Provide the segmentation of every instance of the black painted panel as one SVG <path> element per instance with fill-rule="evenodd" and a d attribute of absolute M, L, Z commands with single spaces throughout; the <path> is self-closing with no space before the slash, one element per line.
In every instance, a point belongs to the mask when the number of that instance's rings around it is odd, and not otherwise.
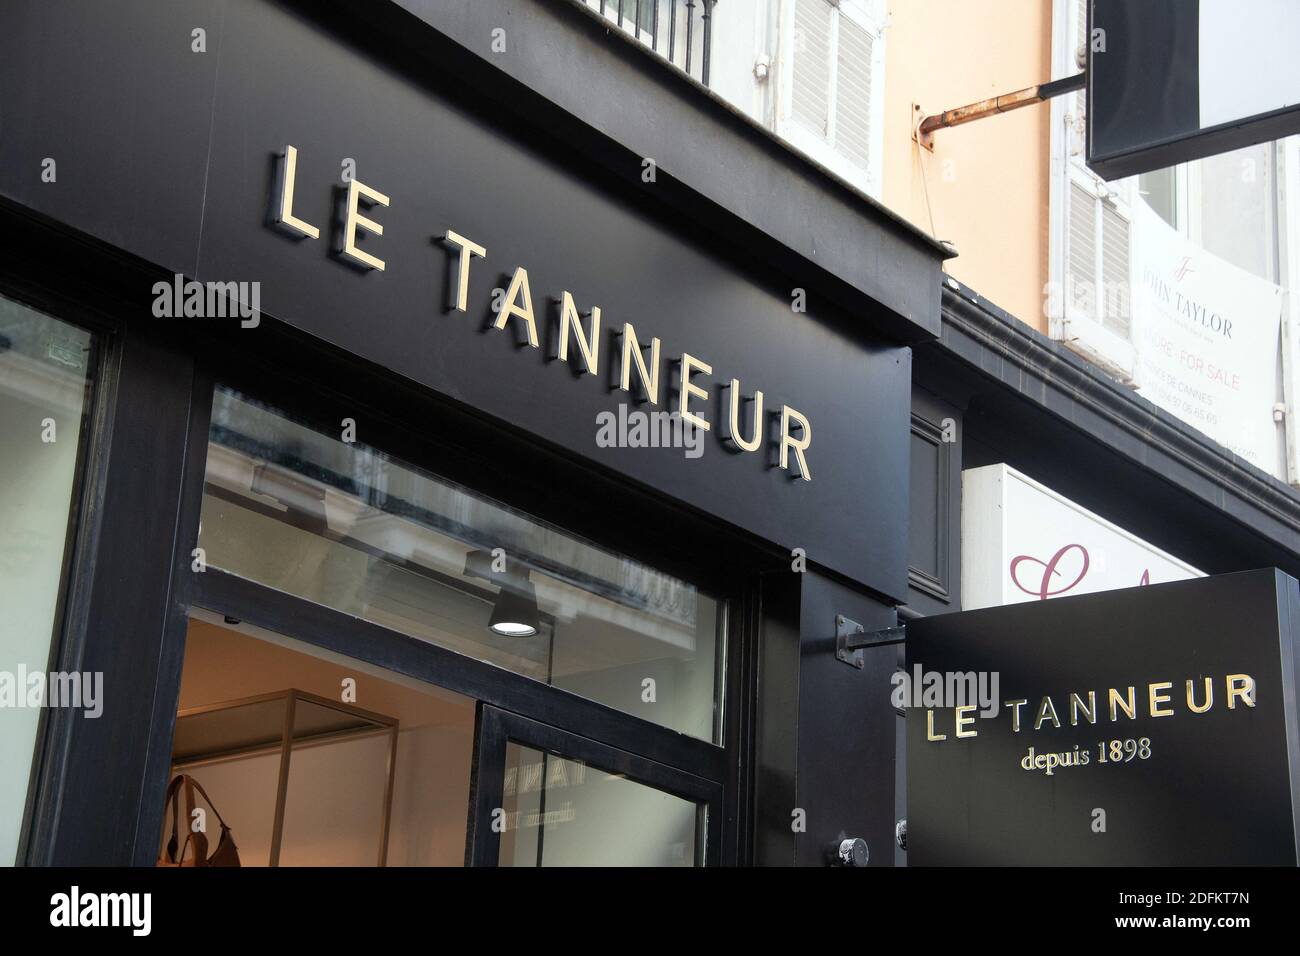
<path fill-rule="evenodd" d="M 133 859 L 142 800 L 149 800 L 146 776 L 146 743 L 152 736 L 156 693 L 172 693 L 176 672 L 160 674 L 159 649 L 172 609 L 168 598 L 188 434 L 193 367 L 186 357 L 127 332 L 121 354 L 121 371 L 114 403 L 98 541 L 86 620 L 85 644 L 75 667 L 84 672 L 103 673 L 104 708 L 97 720 L 75 716 L 65 757 L 63 787 L 47 862 L 57 865 L 120 865 Z"/>
<path fill-rule="evenodd" d="M 907 460 L 909 351 L 870 341 L 860 323 L 810 292 L 807 314 L 790 309 L 791 290 L 804 281 L 760 271 L 746 251 L 685 234 L 684 224 L 655 203 L 652 187 L 635 196 L 553 141 L 525 138 L 517 123 L 495 129 L 481 99 L 445 78 L 406 75 L 354 50 L 299 14 L 260 0 L 226 0 L 209 32 L 209 53 L 184 55 L 220 62 L 211 103 L 178 79 L 173 46 L 133 22 L 155 17 L 127 7 L 99 27 L 92 59 L 63 46 L 30 67 L 51 78 L 41 112 L 55 111 L 65 127 L 85 133 L 65 146 L 72 159 L 103 155 L 115 175 L 98 175 L 73 209 L 8 174 L 0 174 L 0 192 L 162 264 L 185 268 L 196 247 L 200 280 L 260 280 L 262 311 L 786 548 L 805 547 L 810 559 L 900 600 L 906 593 Z M 544 358 L 554 295 L 570 289 L 581 306 L 600 305 L 606 329 L 631 320 L 642 338 L 662 338 L 664 399 L 670 399 L 671 362 L 686 350 L 714 366 L 707 409 L 714 426 L 700 459 L 686 460 L 680 449 L 599 448 L 595 444 L 596 414 L 620 400 L 608 387 L 612 338 L 604 335 L 601 377 L 581 376 Z M 717 443 L 722 384 L 732 377 L 764 391 L 769 409 L 786 402 L 812 420 L 811 482 L 796 481 L 755 453 L 733 454 Z M 360 273 L 330 257 L 331 222 L 344 158 L 355 159 L 359 180 L 391 196 L 391 207 L 370 212 L 386 230 L 361 244 L 387 261 L 386 272 Z M 517 264 L 527 267 L 544 347 L 518 349 L 509 332 L 486 329 L 492 291 Z M 294 241 L 267 227 L 275 153 L 290 142 L 300 149 L 296 212 L 322 228 L 322 239 Z M 472 269 L 469 314 L 444 311 L 451 258 L 433 239 L 449 227 L 488 247 Z M 6 19 L 0 34 L 0 61 L 52 30 L 80 34 L 80 21 L 67 7 Z M 103 79 L 100 63 L 136 61 L 114 82 L 118 102 L 132 104 L 105 124 L 103 104 L 81 93 Z M 209 17 L 210 5 L 189 0 L 169 6 L 168 22 L 177 29 Z M 202 226 L 156 224 L 155 205 L 187 211 L 200 202 Z M 29 106 L 6 115 L 9 126 L 39 126 L 42 118 Z M 191 172 L 203 152 L 205 179 Z"/>
<path fill-rule="evenodd" d="M 686 77 L 609 29 L 609 22 L 571 0 L 481 0 L 454 4 L 444 0 L 394 0 L 394 6 L 410 12 L 392 31 L 410 39 L 428 25 L 462 44 L 467 59 L 503 71 L 556 104 L 563 112 L 613 138 L 632 154 L 626 158 L 636 168 L 641 156 L 654 156 L 660 170 L 683 186 L 683 210 L 723 230 L 740 222 L 757 233 L 740 241 L 764 247 L 765 257 L 774 262 L 799 260 L 796 270 L 826 271 L 859 321 L 880 328 L 890 339 L 906 344 L 928 340 L 940 332 L 938 307 L 941 275 L 936 263 L 955 254 L 920 229 L 836 179 L 816 170 L 801 156 L 721 100 L 698 95 Z M 714 50 L 737 41 L 715 20 Z M 492 48 L 493 29 L 506 27 L 506 50 Z M 713 203 L 722 216 L 707 215 Z"/>
<path fill-rule="evenodd" d="M 866 840 L 872 866 L 894 865 L 895 782 L 895 712 L 891 702 L 891 678 L 896 668 L 896 646 L 885 645 L 864 649 L 865 667 L 860 670 L 835 658 L 836 616 L 841 614 L 872 631 L 895 624 L 895 611 L 830 580 L 811 574 L 801 575 L 798 744 L 795 805 L 806 811 L 807 831 L 797 836 L 796 865 L 826 866 L 828 852 L 846 837 Z"/>
<path fill-rule="evenodd" d="M 1093 3 L 1092 28 L 1104 31 L 1105 51 L 1090 54 L 1088 118 L 1089 159 L 1095 168 L 1104 168 L 1104 161 L 1174 139 L 1190 136 L 1199 131 L 1199 94 L 1198 71 L 1199 3 L 1194 0 L 1147 0 L 1141 4 L 1122 0 L 1084 0 Z"/>
<path fill-rule="evenodd" d="M 190 0 L 162 3 L 151 0 L 117 0 L 111 3 L 52 3 L 47 0 L 7 0 L 0 9 L 0 194 L 166 267 L 192 273 L 197 259 L 212 103 L 218 69 L 224 0 Z M 206 29 L 206 53 L 193 52 L 193 29 Z M 54 159 L 54 182 L 42 181 L 45 159 Z"/>

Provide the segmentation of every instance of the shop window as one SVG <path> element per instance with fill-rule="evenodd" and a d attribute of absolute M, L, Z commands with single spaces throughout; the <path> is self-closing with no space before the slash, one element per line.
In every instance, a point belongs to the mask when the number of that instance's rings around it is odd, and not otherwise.
<path fill-rule="evenodd" d="M 883 80 L 884 24 L 883 4 L 877 0 L 796 0 L 782 5 L 777 131 L 792 144 L 834 172 L 873 195 L 879 195 Z"/>
<path fill-rule="evenodd" d="M 689 583 L 612 552 L 395 459 L 360 442 L 325 434 L 223 387 L 215 394 L 199 542 L 207 565 L 552 685 L 693 737 L 716 742 L 720 734 L 720 672 L 725 604 Z"/>
<path fill-rule="evenodd" d="M 93 339 L 87 332 L 0 297 L 0 477 L 0 638 L 0 863 L 14 863 L 19 842 L 42 705 L 54 699 L 32 700 L 30 678 L 49 670 L 60 625 L 60 611 L 82 469 L 80 460 L 92 387 Z"/>
<path fill-rule="evenodd" d="M 486 723 L 501 730 L 499 755 L 490 740 L 475 741 L 480 728 L 475 699 L 217 614 L 196 609 L 189 622 L 168 785 L 164 793 L 158 856 L 163 866 L 455 866 L 483 860 L 468 852 L 471 817 L 492 836 L 489 861 L 499 866 L 693 866 L 702 861 L 707 814 L 700 801 L 632 777 L 610 749 L 569 736 L 575 744 L 612 759 L 606 764 L 565 754 L 566 734 L 542 727 L 543 740 L 534 742 L 530 722 L 496 710 Z M 473 797 L 484 790 L 495 794 L 487 803 Z"/>
<path fill-rule="evenodd" d="M 694 802 L 581 762 L 512 742 L 507 745 L 504 804 L 506 828 L 499 843 L 498 865 L 519 867 L 606 866 L 691 866 L 695 865 L 698 806 Z"/>
<path fill-rule="evenodd" d="M 459 866 L 464 864 L 476 704 L 467 697 L 203 611 L 196 611 L 188 629 L 171 770 L 160 843 L 160 858 L 194 863 L 196 849 L 184 823 L 168 856 L 177 824 L 201 810 L 207 860 L 217 855 L 225 823 L 240 866 Z"/>

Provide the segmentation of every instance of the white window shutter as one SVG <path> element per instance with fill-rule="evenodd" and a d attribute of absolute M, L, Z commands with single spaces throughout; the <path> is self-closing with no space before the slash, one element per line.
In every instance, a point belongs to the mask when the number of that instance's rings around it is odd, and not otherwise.
<path fill-rule="evenodd" d="M 791 78 L 791 116 L 794 121 L 822 138 L 828 136 L 830 115 L 832 5 L 826 0 L 797 0 L 794 11 L 793 68 Z"/>
<path fill-rule="evenodd" d="M 840 17 L 836 58 L 835 141 L 837 149 L 859 165 L 869 167 L 871 158 L 872 68 L 874 38 L 870 32 L 847 17 Z"/>
<path fill-rule="evenodd" d="M 1101 292 L 1099 305 L 1103 326 L 1124 339 L 1129 339 L 1131 330 L 1129 297 L 1130 267 L 1130 222 L 1111 202 L 1102 202 L 1101 254 Z"/>
<path fill-rule="evenodd" d="M 1127 383 L 1136 384 L 1137 354 L 1132 335 L 1130 267 L 1133 243 L 1131 217 L 1132 185 L 1130 181 L 1102 182 L 1085 163 L 1085 96 L 1081 91 L 1053 103 L 1050 278 L 1061 292 L 1049 315 L 1051 333 L 1070 348 Z M 1064 77 L 1078 72 L 1076 53 L 1086 39 L 1086 0 L 1054 0 L 1053 77 Z"/>
<path fill-rule="evenodd" d="M 1095 195 L 1075 181 L 1070 180 L 1066 194 L 1067 214 L 1065 299 L 1067 317 L 1081 318 L 1095 318 L 1096 259 L 1097 240 Z"/>
<path fill-rule="evenodd" d="M 882 97 L 886 18 L 884 0 L 782 0 L 780 7 L 781 27 L 779 84 L 774 128 L 786 141 L 843 179 L 875 196 L 880 187 Z"/>

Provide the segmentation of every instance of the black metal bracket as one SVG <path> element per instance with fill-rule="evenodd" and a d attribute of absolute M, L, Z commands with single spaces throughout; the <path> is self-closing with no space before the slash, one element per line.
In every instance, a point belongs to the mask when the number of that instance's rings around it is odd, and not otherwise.
<path fill-rule="evenodd" d="M 1038 95 L 1041 100 L 1049 99 L 1067 93 L 1082 90 L 1086 87 L 1086 70 L 1081 72 L 1055 80 L 1043 83 L 1038 85 Z"/>
<path fill-rule="evenodd" d="M 860 670 L 865 666 L 863 648 L 901 643 L 905 640 L 906 624 L 867 632 L 864 626 L 841 615 L 836 615 L 836 658 L 841 661 Z"/>

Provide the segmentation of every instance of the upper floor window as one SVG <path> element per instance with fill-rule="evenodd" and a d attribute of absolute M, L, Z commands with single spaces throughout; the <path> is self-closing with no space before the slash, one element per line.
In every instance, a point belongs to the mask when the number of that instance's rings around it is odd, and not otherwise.
<path fill-rule="evenodd" d="M 648 48 L 705 85 L 710 85 L 710 55 L 713 45 L 713 25 L 717 0 L 578 0 Z"/>
<path fill-rule="evenodd" d="M 1063 340 L 1124 382 L 1133 382 L 1136 367 L 1131 324 L 1130 277 L 1133 180 L 1109 183 L 1096 176 L 1086 165 L 1085 94 L 1082 90 L 1053 102 L 1053 219 L 1055 223 L 1051 260 L 1053 280 L 1060 292 L 1049 305 L 1052 336 Z M 1057 0 L 1054 21 L 1054 77 L 1066 76 L 1079 71 L 1075 56 L 1086 34 L 1086 0 Z"/>
<path fill-rule="evenodd" d="M 1279 232 L 1278 187 L 1279 158 L 1289 144 L 1265 143 L 1137 176 L 1138 194 L 1168 225 L 1220 258 L 1256 276 L 1274 282 L 1282 281 L 1277 253 Z"/>
<path fill-rule="evenodd" d="M 689 74 L 731 105 L 770 130 L 808 158 L 859 189 L 879 199 L 881 187 L 886 0 L 748 0 L 724 3 L 706 0 L 577 0 L 647 48 Z"/>
<path fill-rule="evenodd" d="M 1300 391 L 1293 379 L 1300 366 L 1282 346 L 1286 326 L 1300 313 L 1283 291 L 1300 271 L 1300 206 L 1287 198 L 1300 192 L 1300 148 L 1300 137 L 1261 144 L 1116 181 L 1102 180 L 1086 166 L 1086 99 L 1083 91 L 1052 100 L 1050 283 L 1045 297 L 1051 335 L 1164 409 L 1264 471 L 1300 484 L 1300 438 L 1290 408 Z M 1077 54 L 1086 36 L 1086 0 L 1053 0 L 1053 77 L 1064 77 L 1079 71 Z"/>
<path fill-rule="evenodd" d="M 884 0 L 791 0 L 780 5 L 779 69 L 775 123 L 777 132 L 822 165 L 873 195 L 880 194 L 881 119 L 883 96 Z"/>

